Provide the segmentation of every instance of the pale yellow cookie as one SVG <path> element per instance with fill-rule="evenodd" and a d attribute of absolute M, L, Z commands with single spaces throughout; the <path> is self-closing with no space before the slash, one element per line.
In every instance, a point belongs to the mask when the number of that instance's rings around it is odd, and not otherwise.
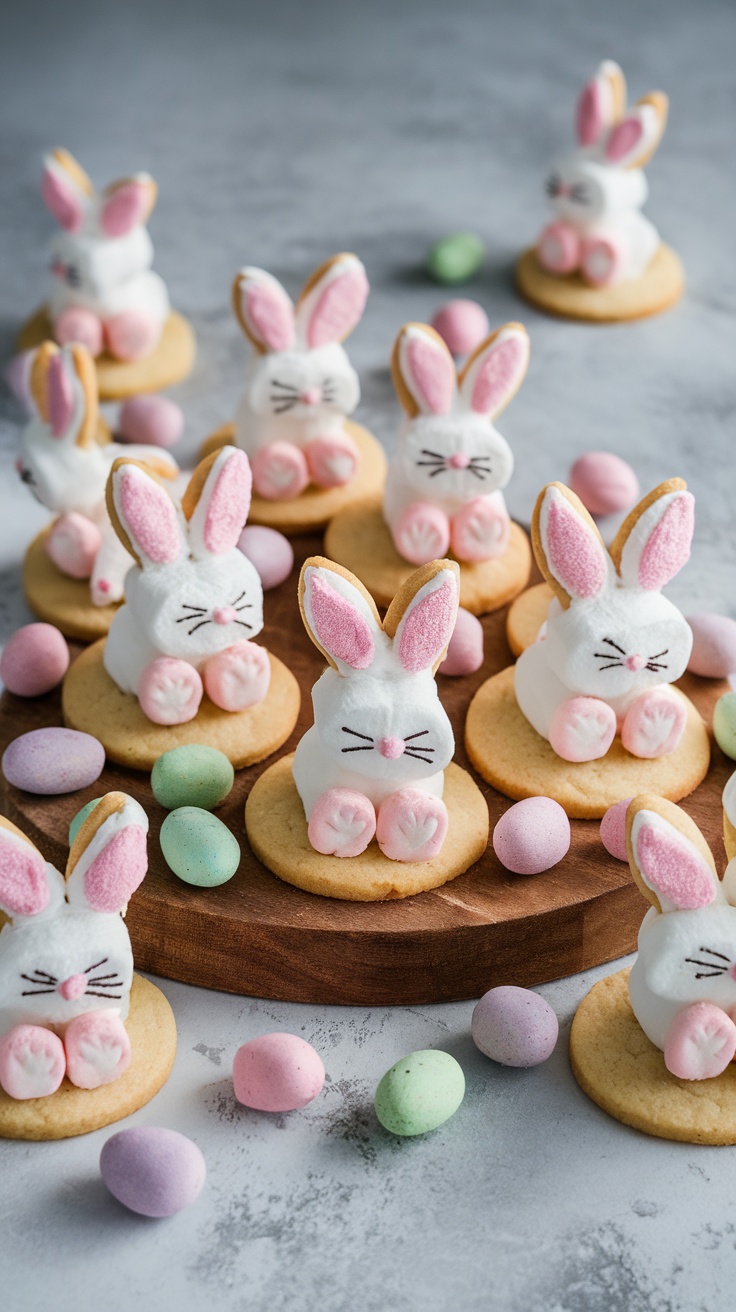
<path fill-rule="evenodd" d="M 27 549 L 23 565 L 23 587 L 28 606 L 39 619 L 55 625 L 67 637 L 88 643 L 106 635 L 119 604 L 97 607 L 91 602 L 89 581 L 73 579 L 61 572 L 45 552 L 44 539 L 49 531 L 48 527 L 35 537 Z"/>
<path fill-rule="evenodd" d="M 547 272 L 540 266 L 534 246 L 528 249 L 519 258 L 516 268 L 517 287 L 522 296 L 534 306 L 557 316 L 594 322 L 609 322 L 633 320 L 664 312 L 679 301 L 684 291 L 684 271 L 679 256 L 667 245 L 662 243 L 645 273 L 638 278 L 625 281 L 610 287 L 595 287 L 585 282 L 578 273 L 557 276 Z"/>
<path fill-rule="evenodd" d="M 120 400 L 143 393 L 156 392 L 175 385 L 187 376 L 193 367 L 196 349 L 194 334 L 189 322 L 181 315 L 172 310 L 165 324 L 156 350 L 146 358 L 128 362 L 119 360 L 104 352 L 94 360 L 100 400 Z M 17 349 L 21 352 L 35 348 L 53 337 L 52 327 L 46 307 L 42 305 L 23 326 L 18 337 Z"/>
<path fill-rule="evenodd" d="M 488 845 L 489 819 L 486 801 L 469 774 L 453 762 L 445 770 L 444 800 L 449 814 L 449 831 L 438 856 L 429 861 L 414 863 L 389 860 L 380 850 L 375 838 L 362 854 L 348 859 L 316 853 L 309 842 L 304 809 L 292 776 L 293 753 L 279 760 L 260 775 L 247 798 L 245 810 L 246 831 L 252 850 L 259 860 L 282 880 L 314 894 L 353 901 L 378 901 L 408 897 L 440 886 L 466 871 L 480 858 Z"/>
<path fill-rule="evenodd" d="M 517 657 L 535 642 L 541 627 L 546 621 L 549 604 L 553 596 L 552 590 L 544 581 L 525 590 L 511 603 L 506 620 L 506 637 L 513 655 Z"/>
<path fill-rule="evenodd" d="M 572 1072 L 583 1091 L 609 1115 L 639 1131 L 661 1138 L 697 1144 L 722 1145 L 736 1144 L 736 1067 L 733 1063 L 719 1077 L 700 1081 L 680 1080 L 666 1069 L 662 1052 L 648 1039 L 634 1015 L 628 996 L 629 969 L 617 972 L 595 984 L 579 1006 L 572 1024 L 569 1049 Z"/>
<path fill-rule="evenodd" d="M 386 607 L 416 568 L 397 553 L 379 501 L 364 502 L 336 516 L 329 524 L 325 534 L 325 555 L 341 564 L 358 577 L 371 594 L 379 607 Z M 460 562 L 460 605 L 474 614 L 481 615 L 500 608 L 521 592 L 527 584 L 531 568 L 531 550 L 527 534 L 513 522 L 508 547 L 503 556 L 487 561 L 475 563 Z"/>
<path fill-rule="evenodd" d="M 601 818 L 612 804 L 640 793 L 652 793 L 675 802 L 689 795 L 705 779 L 711 759 L 708 732 L 696 708 L 678 688 L 672 688 L 685 701 L 688 713 L 685 728 L 677 748 L 668 755 L 653 759 L 638 758 L 626 752 L 618 735 L 604 758 L 588 762 L 570 763 L 557 755 L 547 740 L 538 734 L 518 707 L 514 689 L 514 667 L 509 667 L 482 684 L 471 701 L 466 720 L 465 745 L 472 764 L 487 781 L 501 793 L 515 800 L 535 796 L 550 796 L 562 806 L 570 818 L 587 819 Z"/>
<path fill-rule="evenodd" d="M 65 1078 L 56 1093 L 42 1098 L 15 1100 L 0 1089 L 0 1137 L 40 1141 L 66 1138 L 88 1133 L 127 1117 L 150 1101 L 168 1079 L 176 1056 L 177 1036 L 174 1015 L 164 994 L 149 981 L 135 973 L 132 983 L 129 1014 L 125 1023 L 131 1044 L 131 1057 L 128 1067 L 117 1080 L 93 1090 L 84 1090 L 73 1085 Z"/>
<path fill-rule="evenodd" d="M 387 461 L 383 447 L 366 428 L 347 420 L 344 427 L 359 449 L 359 462 L 355 476 L 347 486 L 323 489 L 310 484 L 298 497 L 285 501 L 268 500 L 253 494 L 247 523 L 273 528 L 289 536 L 318 531 L 324 528 L 334 516 L 343 511 L 351 513 L 354 506 L 365 499 L 381 495 L 386 481 Z M 198 456 L 200 461 L 213 452 L 234 441 L 234 424 L 226 424 L 209 436 L 203 443 Z"/>
<path fill-rule="evenodd" d="M 146 717 L 135 696 L 121 692 L 105 670 L 103 663 L 104 639 L 83 651 L 70 667 L 62 687 L 62 714 L 67 726 L 93 735 L 101 742 L 110 760 L 129 768 L 150 771 L 157 758 L 167 750 L 187 744 L 205 745 L 221 750 L 237 769 L 254 764 L 271 754 L 287 740 L 295 726 L 300 706 L 299 685 L 287 667 L 270 652 L 271 678 L 268 694 L 261 702 L 243 711 L 229 712 L 216 707 L 205 694 L 195 719 L 183 724 L 171 726 L 154 724 Z"/>

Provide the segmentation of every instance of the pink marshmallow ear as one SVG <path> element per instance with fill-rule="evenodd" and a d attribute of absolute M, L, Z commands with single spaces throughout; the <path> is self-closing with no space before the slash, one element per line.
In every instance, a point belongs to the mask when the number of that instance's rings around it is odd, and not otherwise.
<path fill-rule="evenodd" d="M 262 353 L 288 351 L 294 344 L 295 332 L 293 303 L 278 280 L 264 270 L 246 267 L 236 276 L 233 286 L 233 302 L 236 314 L 243 330 L 257 350 Z"/>
<path fill-rule="evenodd" d="M 455 627 L 459 601 L 458 585 L 455 573 L 448 569 L 442 569 L 419 589 L 407 607 L 397 627 L 394 639 L 394 649 L 403 668 L 410 674 L 435 667 L 444 655 Z"/>
<path fill-rule="evenodd" d="M 614 560 L 618 559 L 619 571 L 624 584 L 648 591 L 658 591 L 672 580 L 689 559 L 694 529 L 694 496 L 684 490 L 667 492 L 655 499 L 639 517 L 635 511 L 630 521 L 625 522 L 611 549 Z"/>
<path fill-rule="evenodd" d="M 52 436 L 57 439 L 63 437 L 70 424 L 74 409 L 74 386 L 69 367 L 70 362 L 64 351 L 59 351 L 50 360 L 46 376 L 47 400 L 47 410 Z"/>
<path fill-rule="evenodd" d="M 363 314 L 369 291 L 369 285 L 363 263 L 353 255 L 344 255 L 330 261 L 321 276 L 319 272 L 299 301 L 296 312 L 297 324 L 307 346 L 313 348 L 342 341 L 353 331 Z"/>
<path fill-rule="evenodd" d="M 574 496 L 553 484 L 546 488 L 535 508 L 533 531 L 534 545 L 540 567 L 565 606 L 571 598 L 588 599 L 598 596 L 606 587 L 609 574 L 608 556 L 599 534 L 582 509 L 579 514 Z"/>
<path fill-rule="evenodd" d="M 86 188 L 79 184 L 83 181 L 88 182 L 83 172 L 63 151 L 45 157 L 41 188 L 42 199 L 61 227 L 66 231 L 75 232 L 81 228 L 84 218 L 86 196 Z M 68 159 L 72 166 L 71 172 L 66 168 L 64 162 Z M 75 168 L 80 177 L 73 176 Z"/>
<path fill-rule="evenodd" d="M 472 410 L 477 413 L 495 416 L 508 404 L 520 386 L 527 371 L 529 360 L 529 338 L 521 324 L 508 324 L 496 332 L 473 353 L 460 375 L 460 391 Z"/>
<path fill-rule="evenodd" d="M 224 554 L 234 549 L 247 519 L 251 499 L 252 479 L 250 464 L 244 451 L 228 445 L 203 465 L 209 464 L 203 484 L 201 478 L 204 468 L 199 466 L 181 503 L 189 524 L 188 536 L 191 552 L 196 558 Z"/>
<path fill-rule="evenodd" d="M 117 831 L 107 844 L 87 867 L 84 874 L 84 892 L 86 901 L 92 910 L 103 913 L 114 913 L 123 910 L 147 873 L 147 831 L 141 825 L 132 823 Z M 103 833 L 104 825 L 98 833 Z"/>
<path fill-rule="evenodd" d="M 146 220 L 152 208 L 156 193 L 153 181 L 148 175 L 143 174 L 113 184 L 107 189 L 103 198 L 100 214 L 100 223 L 106 237 L 116 238 L 124 236 Z"/>
<path fill-rule="evenodd" d="M 42 912 L 49 903 L 49 891 L 46 874 L 46 864 L 38 851 L 14 830 L 9 830 L 5 822 L 0 821 L 0 908 L 9 916 L 31 916 Z"/>
<path fill-rule="evenodd" d="M 635 816 L 631 832 L 631 840 L 636 865 L 643 881 L 660 899 L 662 910 L 692 910 L 709 905 L 717 899 L 719 890 L 714 873 L 694 845 L 667 821 L 654 812 L 642 810 Z"/>
<path fill-rule="evenodd" d="M 607 125 L 608 119 L 607 95 L 608 91 L 607 85 L 600 77 L 594 77 L 585 85 L 578 102 L 576 116 L 576 134 L 580 146 L 593 146 L 599 139 Z"/>
<path fill-rule="evenodd" d="M 426 326 L 410 324 L 402 329 L 395 346 L 392 362 L 392 372 L 400 403 L 411 417 L 419 413 L 442 415 L 450 414 L 455 396 L 457 382 L 454 362 L 447 347 L 438 334 Z"/>
<path fill-rule="evenodd" d="M 667 119 L 668 101 L 663 92 L 655 91 L 644 97 L 613 127 L 606 143 L 604 157 L 606 161 L 619 167 L 630 168 L 643 166 L 656 150 L 665 128 Z"/>
<path fill-rule="evenodd" d="M 614 127 L 606 146 L 605 155 L 606 160 L 611 163 L 622 163 L 626 157 L 633 155 L 642 144 L 644 137 L 644 127 L 640 117 L 635 114 L 631 114 Z"/>
<path fill-rule="evenodd" d="M 121 539 L 141 565 L 157 565 L 175 562 L 183 553 L 184 545 L 178 512 L 170 496 L 160 484 L 139 465 L 123 459 L 115 462 L 108 483 L 108 505 L 113 523 Z"/>
<path fill-rule="evenodd" d="M 336 668 L 341 664 L 355 670 L 369 669 L 375 654 L 374 630 L 377 626 L 375 621 L 366 614 L 366 603 L 358 590 L 345 576 L 326 569 L 306 566 L 303 577 L 303 590 L 301 600 L 303 617 L 309 633 L 319 648 Z"/>

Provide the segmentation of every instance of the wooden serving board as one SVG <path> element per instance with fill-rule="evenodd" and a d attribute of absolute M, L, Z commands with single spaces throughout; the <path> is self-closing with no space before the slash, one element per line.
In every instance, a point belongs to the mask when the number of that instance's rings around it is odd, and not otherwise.
<path fill-rule="evenodd" d="M 55 863 L 64 868 L 69 822 L 83 804 L 111 789 L 124 789 L 141 802 L 150 816 L 149 874 L 130 904 L 127 918 L 138 968 L 197 985 L 248 995 L 323 1004 L 404 1005 L 477 997 L 495 984 L 533 985 L 581 971 L 633 950 L 645 906 L 624 864 L 609 857 L 599 840 L 597 822 L 573 821 L 571 850 L 559 866 L 536 877 L 515 876 L 500 866 L 491 847 L 473 869 L 441 888 L 401 901 L 368 904 L 342 902 L 302 892 L 268 873 L 251 853 L 244 830 L 244 800 L 264 764 L 239 772 L 231 795 L 217 813 L 235 832 L 244 856 L 232 881 L 210 891 L 179 882 L 161 856 L 157 832 L 166 813 L 152 798 L 148 776 L 109 765 L 94 786 L 71 795 L 44 798 L 24 793 L 2 782 L 2 810 Z M 265 639 L 270 649 L 289 665 L 301 683 L 303 699 L 299 723 L 283 752 L 291 751 L 312 720 L 310 689 L 324 664 L 304 632 L 298 610 L 295 571 L 288 582 L 265 596 Z M 473 773 L 462 746 L 465 712 L 478 685 L 513 659 L 505 640 L 506 609 L 484 618 L 486 656 L 480 672 L 462 679 L 439 676 L 440 694 L 455 728 L 458 762 Z M 720 794 L 733 766 L 716 746 L 709 778 L 685 804 L 722 862 Z M 58 693 L 28 702 L 5 693 L 0 702 L 0 749 L 25 730 L 61 722 Z M 682 684 L 709 723 L 712 704 L 726 686 L 690 678 Z M 474 775 L 488 801 L 492 828 L 511 803 Z M 307 555 L 320 553 L 319 538 L 294 539 L 298 567 Z"/>

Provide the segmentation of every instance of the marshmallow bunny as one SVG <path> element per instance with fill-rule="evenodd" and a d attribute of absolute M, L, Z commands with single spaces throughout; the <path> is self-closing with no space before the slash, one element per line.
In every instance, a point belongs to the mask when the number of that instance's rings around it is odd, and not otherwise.
<path fill-rule="evenodd" d="M 144 466 L 128 458 L 115 461 L 107 485 L 108 512 L 123 544 L 138 562 L 125 579 L 125 602 L 113 619 L 104 650 L 104 666 L 121 691 L 136 695 L 146 716 L 156 724 L 181 724 L 195 717 L 204 691 L 219 708 L 236 712 L 263 700 L 270 683 L 270 662 L 266 651 L 250 640 L 263 628 L 263 591 L 257 570 L 236 546 L 250 506 L 251 476 L 247 456 L 230 445 L 209 456 L 197 466 L 178 506 Z"/>
<path fill-rule="evenodd" d="M 358 856 L 375 836 L 384 855 L 398 861 L 427 861 L 439 853 L 447 831 L 448 815 L 442 798 L 445 769 L 454 753 L 454 734 L 438 695 L 434 674 L 444 656 L 455 625 L 459 593 L 459 569 L 453 561 L 437 560 L 416 571 L 395 597 L 382 624 L 372 598 L 359 581 L 346 570 L 322 557 L 311 557 L 302 568 L 299 587 L 302 616 L 309 635 L 330 664 L 313 689 L 314 723 L 297 746 L 292 772 L 307 817 L 309 840 L 316 851 L 341 857 Z"/>
<path fill-rule="evenodd" d="M 392 356 L 392 372 L 397 395 L 407 417 L 399 438 L 398 451 L 390 464 L 383 512 L 399 554 L 416 566 L 445 555 L 450 547 L 459 561 L 481 561 L 502 555 L 508 543 L 510 522 L 502 492 L 513 472 L 513 457 L 507 442 L 493 426 L 492 419 L 509 403 L 523 381 L 529 362 L 529 339 L 522 325 L 509 322 L 486 339 L 469 358 L 458 376 L 447 345 L 433 329 L 423 324 L 405 324 L 397 337 Z"/>
<path fill-rule="evenodd" d="M 538 565 L 556 595 L 550 604 L 546 629 L 520 657 L 515 668 L 515 696 L 524 715 L 561 758 L 574 762 L 594 760 L 606 755 L 618 729 L 625 749 L 637 757 L 657 757 L 671 753 L 680 741 L 687 715 L 685 702 L 668 685 L 683 676 L 692 646 L 692 631 L 681 613 L 659 590 L 676 575 L 689 558 L 694 522 L 694 499 L 683 480 L 673 478 L 657 487 L 627 516 L 608 553 L 594 523 L 577 496 L 561 483 L 550 483 L 539 495 L 532 520 L 532 541 Z"/>
<path fill-rule="evenodd" d="M 151 269 L 154 248 L 144 225 L 156 202 L 156 185 L 146 172 L 113 182 L 98 196 L 84 170 L 67 151 L 58 149 L 45 157 L 41 196 L 62 229 L 52 246 L 53 285 L 48 305 L 55 339 L 61 344 L 81 341 L 95 357 L 105 349 L 114 357 L 128 361 L 146 357 L 155 350 L 170 309 L 168 294 L 162 278 Z"/>
<path fill-rule="evenodd" d="M 660 246 L 658 230 L 640 212 L 649 192 L 642 166 L 653 156 L 666 127 L 668 97 L 660 91 L 650 92 L 631 109 L 626 109 L 626 85 L 622 70 L 612 61 L 604 61 L 584 88 L 578 102 L 576 120 L 578 149 L 557 162 L 545 185 L 555 219 L 541 232 L 536 249 L 540 265 L 552 274 L 565 275 L 578 269 L 585 281 L 598 288 L 641 277 Z"/>
<path fill-rule="evenodd" d="M 98 432 L 99 411 L 95 368 L 88 350 L 80 344 L 60 348 L 48 341 L 38 349 L 31 365 L 30 384 L 37 413 L 24 430 L 18 472 L 38 501 L 58 516 L 44 542 L 47 553 L 62 573 L 75 579 L 89 579 L 92 604 L 103 607 L 122 599 L 124 577 L 133 562 L 111 526 L 105 504 L 105 485 L 113 461 L 123 453 L 135 455 L 166 478 L 174 478 L 179 471 L 173 459 L 157 447 L 101 443 Z"/>
<path fill-rule="evenodd" d="M 235 314 L 254 351 L 248 367 L 246 387 L 236 415 L 235 442 L 251 459 L 255 492 L 264 499 L 283 500 L 297 497 L 310 482 L 322 488 L 345 486 L 354 477 L 360 453 L 343 425 L 360 400 L 359 379 L 341 343 L 361 319 L 369 289 L 364 266 L 354 254 L 340 254 L 331 258 L 311 275 L 295 306 L 280 283 L 269 273 L 250 266 L 238 272 L 232 288 Z"/>
<path fill-rule="evenodd" d="M 630 1002 L 639 1023 L 651 1041 L 663 1051 L 666 1068 L 680 1079 L 697 1080 L 719 1076 L 736 1054 L 736 852 L 733 778 L 724 793 L 724 814 L 729 862 L 722 880 L 718 878 L 713 856 L 696 825 L 682 809 L 659 797 L 637 796 L 627 809 L 627 845 L 633 878 L 651 905 L 639 930 L 638 954 L 629 979 Z"/>
<path fill-rule="evenodd" d="M 29 839 L 9 821 L 0 816 L 0 906 L 9 918 L 0 932 L 0 1084 L 11 1098 L 26 1099 L 54 1094 L 65 1074 L 73 1084 L 89 1090 L 113 1081 L 125 1070 L 130 1058 L 130 1044 L 124 1023 L 128 1013 L 134 962 L 124 916 L 128 901 L 146 875 L 148 818 L 139 804 L 122 792 L 110 792 L 101 799 L 79 829 L 71 848 L 64 876 L 45 860 Z"/>

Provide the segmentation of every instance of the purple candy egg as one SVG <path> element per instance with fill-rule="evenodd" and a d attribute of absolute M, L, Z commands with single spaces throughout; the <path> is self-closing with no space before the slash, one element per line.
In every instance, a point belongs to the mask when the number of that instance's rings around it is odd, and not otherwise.
<path fill-rule="evenodd" d="M 544 998 L 530 990 L 515 986 L 499 986 L 488 991 L 478 1002 L 472 1015 L 471 1032 L 474 1043 L 486 1056 L 503 1065 L 515 1067 L 529 1067 L 537 1065 L 548 1059 L 554 1049 L 560 1031 L 556 1014 Z"/>
<path fill-rule="evenodd" d="M 147 1126 L 128 1128 L 114 1135 L 104 1143 L 100 1157 L 100 1171 L 107 1188 L 114 1197 L 132 1211 L 144 1216 L 157 1218 L 173 1216 L 196 1200 L 205 1182 L 206 1168 L 203 1156 L 197 1145 L 181 1133 L 167 1128 Z"/>
<path fill-rule="evenodd" d="M 28 732 L 13 740 L 6 748 L 2 758 L 2 771 L 7 781 L 16 787 L 35 794 L 50 795 L 72 792 L 92 784 L 101 774 L 105 761 L 105 752 L 101 743 L 89 734 L 61 727 L 48 727 Z"/>
<path fill-rule="evenodd" d="M 166 397 L 155 395 L 139 395 L 128 399 L 122 406 L 119 413 L 117 428 L 117 436 L 120 441 L 152 445 L 167 448 L 173 446 L 181 436 L 184 424 L 183 412 L 175 402 Z"/>
<path fill-rule="evenodd" d="M 511 806 L 496 824 L 492 838 L 495 854 L 506 869 L 518 874 L 532 875 L 550 869 L 564 857 L 570 847 L 570 824 L 564 809 L 553 799 L 539 796 L 525 799 Z"/>

